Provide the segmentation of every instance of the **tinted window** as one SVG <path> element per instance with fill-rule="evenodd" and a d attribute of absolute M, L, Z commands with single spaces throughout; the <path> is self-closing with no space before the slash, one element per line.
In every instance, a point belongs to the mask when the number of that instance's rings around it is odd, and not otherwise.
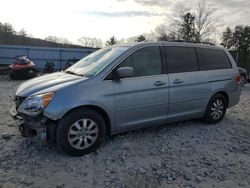
<path fill-rule="evenodd" d="M 195 50 L 194 48 L 182 47 L 165 47 L 165 51 L 167 52 L 166 57 L 167 55 L 167 65 L 168 73 L 175 73 L 188 72 L 197 71 L 198 69 L 198 64 Z"/>
<path fill-rule="evenodd" d="M 197 52 L 199 60 L 200 68 L 200 70 L 210 70 L 223 69 L 227 69 L 231 68 L 231 63 L 230 63 L 228 58 L 224 51 L 222 50 L 209 49 L 197 48 Z"/>
<path fill-rule="evenodd" d="M 152 75 L 162 74 L 162 70 L 161 57 L 159 47 L 145 47 L 147 48 L 143 48 L 136 51 L 131 55 L 124 60 L 119 66 L 120 67 L 133 67 L 134 69 L 134 77 Z"/>

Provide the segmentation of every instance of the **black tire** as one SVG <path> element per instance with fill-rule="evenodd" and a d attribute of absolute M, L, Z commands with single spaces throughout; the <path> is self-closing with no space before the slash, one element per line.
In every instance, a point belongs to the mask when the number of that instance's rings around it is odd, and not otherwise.
<path fill-rule="evenodd" d="M 71 156 L 80 156 L 96 151 L 100 145 L 105 139 L 106 133 L 106 127 L 105 122 L 103 118 L 100 114 L 93 110 L 84 108 L 80 108 L 73 111 L 68 114 L 62 119 L 60 121 L 58 125 L 56 136 L 56 142 L 59 150 L 60 150 Z M 81 143 L 84 142 L 83 146 L 80 145 L 79 147 L 85 147 L 85 141 L 81 140 L 78 139 L 77 144 L 74 145 L 76 146 L 72 146 L 74 142 L 70 143 L 71 136 L 79 138 L 79 135 L 75 136 L 70 134 L 69 131 L 71 130 L 76 131 L 72 129 L 77 127 L 73 124 L 75 124 L 77 121 L 79 126 L 81 121 L 82 123 L 81 128 L 84 129 L 85 121 L 86 121 L 94 122 L 95 130 L 98 129 L 97 137 L 94 139 L 97 139 L 91 143 L 93 144 L 86 148 L 78 149 L 76 145 L 81 142 Z M 87 133 L 90 135 L 84 136 L 80 135 L 81 139 L 85 139 L 85 136 L 87 137 L 92 134 L 91 133 Z M 85 126 L 89 126 L 91 125 L 86 125 L 89 123 L 87 122 Z M 77 130 L 79 133 L 79 129 L 75 129 Z M 88 142 L 90 139 L 86 141 Z M 89 131 L 91 131 L 90 128 Z"/>
<path fill-rule="evenodd" d="M 228 105 L 227 100 L 224 95 L 223 95 L 219 93 L 211 97 L 211 98 L 207 106 L 206 112 L 204 117 L 203 120 L 208 123 L 213 124 L 215 124 L 219 122 L 224 118 L 227 108 Z M 222 109 L 218 107 L 214 106 L 214 102 L 216 104 L 219 102 L 217 101 L 221 101 L 222 105 L 223 105 L 223 109 Z M 215 110 L 221 109 L 219 110 L 223 111 L 221 113 L 216 111 L 219 115 L 218 114 L 218 118 L 215 114 L 215 112 L 214 108 L 219 108 Z M 216 118 L 214 117 L 216 116 Z"/>

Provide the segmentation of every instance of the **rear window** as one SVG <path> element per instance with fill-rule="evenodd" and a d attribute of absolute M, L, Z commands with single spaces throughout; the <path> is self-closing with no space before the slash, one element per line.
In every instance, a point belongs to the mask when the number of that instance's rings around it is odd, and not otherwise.
<path fill-rule="evenodd" d="M 211 70 L 224 69 L 228 69 L 232 68 L 232 66 L 227 56 L 223 50 L 210 49 L 198 48 L 197 47 L 197 52 L 199 60 L 200 70 Z"/>
<path fill-rule="evenodd" d="M 190 47 L 165 47 L 166 56 L 167 62 L 167 67 L 168 73 L 176 73 L 187 72 L 198 71 L 198 65 L 196 53 L 194 48 Z"/>

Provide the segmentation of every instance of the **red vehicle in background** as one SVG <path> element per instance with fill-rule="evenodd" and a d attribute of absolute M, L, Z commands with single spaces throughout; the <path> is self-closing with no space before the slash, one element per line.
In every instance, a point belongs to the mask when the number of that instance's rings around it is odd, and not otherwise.
<path fill-rule="evenodd" d="M 27 56 L 21 55 L 23 56 L 18 56 L 14 57 L 13 63 L 10 66 L 9 64 L 10 70 L 10 78 L 15 79 L 27 79 L 32 78 L 36 76 L 36 70 L 35 65 Z"/>

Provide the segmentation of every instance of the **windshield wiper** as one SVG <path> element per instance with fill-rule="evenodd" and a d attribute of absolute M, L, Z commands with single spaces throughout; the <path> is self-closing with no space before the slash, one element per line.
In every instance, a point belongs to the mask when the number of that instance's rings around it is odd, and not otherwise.
<path fill-rule="evenodd" d="M 79 74 L 72 71 L 68 71 L 70 70 L 66 71 L 63 71 L 66 73 L 79 76 L 85 76 L 83 74 Z"/>

